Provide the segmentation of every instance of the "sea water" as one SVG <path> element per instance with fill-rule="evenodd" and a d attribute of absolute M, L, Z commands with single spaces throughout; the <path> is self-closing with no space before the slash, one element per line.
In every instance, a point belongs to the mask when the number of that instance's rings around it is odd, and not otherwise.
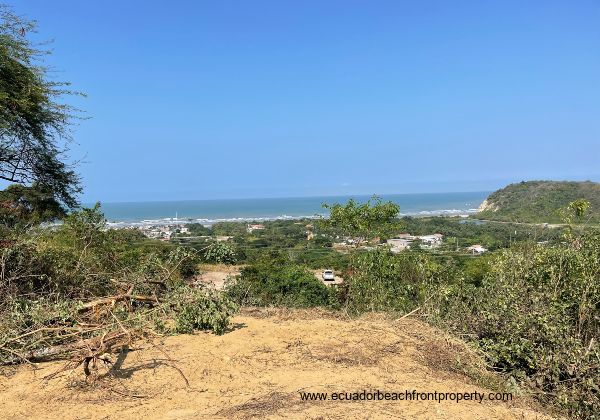
<path fill-rule="evenodd" d="M 101 208 L 109 222 L 124 223 L 162 221 L 192 221 L 207 224 L 211 224 L 220 221 L 273 220 L 278 219 L 293 219 L 327 214 L 322 204 L 344 203 L 352 197 L 359 202 L 366 202 L 371 196 L 357 195 L 353 196 L 339 196 L 239 199 L 165 201 L 102 203 Z M 422 193 L 381 195 L 383 201 L 391 201 L 399 205 L 401 215 L 456 215 L 473 213 L 481 203 L 489 194 L 489 192 L 453 192 L 449 193 Z"/>

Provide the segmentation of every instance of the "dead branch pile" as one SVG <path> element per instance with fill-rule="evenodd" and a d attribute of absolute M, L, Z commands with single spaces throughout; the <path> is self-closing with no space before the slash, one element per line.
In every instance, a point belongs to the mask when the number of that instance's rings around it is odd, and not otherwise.
<path fill-rule="evenodd" d="M 196 330 L 210 330 L 220 334 L 227 328 L 230 317 L 236 309 L 232 302 L 225 297 L 191 285 L 189 281 L 197 269 L 198 251 L 145 239 L 137 231 L 108 229 L 105 218 L 97 207 L 73 213 L 66 217 L 61 225 L 52 228 L 38 227 L 10 232 L 13 241 L 9 247 L 0 248 L 0 366 L 42 362 L 60 359 L 69 361 L 68 366 L 82 366 L 87 375 L 99 363 L 110 363 L 110 355 L 140 339 L 148 340 L 158 334 L 190 333 Z"/>
<path fill-rule="evenodd" d="M 133 294 L 133 287 L 129 287 L 126 293 L 94 299 L 88 302 L 73 304 L 63 307 L 58 315 L 51 305 L 47 305 L 43 322 L 30 323 L 30 328 L 4 331 L 0 330 L 0 366 L 56 360 L 68 360 L 72 368 L 82 365 L 86 375 L 90 375 L 92 370 L 100 363 L 111 364 L 111 354 L 130 346 L 134 341 L 151 338 L 165 333 L 188 332 L 198 329 L 210 329 L 219 333 L 225 329 L 236 307 L 222 297 L 205 290 L 183 286 L 160 294 L 147 295 Z M 27 313 L 35 313 L 36 309 L 28 308 Z"/>
<path fill-rule="evenodd" d="M 40 362 L 62 359 L 67 359 L 79 365 L 83 365 L 86 375 L 90 375 L 89 364 L 96 365 L 97 360 L 110 363 L 110 354 L 147 335 L 152 329 L 149 316 L 160 303 L 157 297 L 125 294 L 94 300 L 80 305 L 72 312 L 72 319 L 54 320 L 47 326 L 43 326 L 24 332 L 0 342 L 0 365 Z"/>

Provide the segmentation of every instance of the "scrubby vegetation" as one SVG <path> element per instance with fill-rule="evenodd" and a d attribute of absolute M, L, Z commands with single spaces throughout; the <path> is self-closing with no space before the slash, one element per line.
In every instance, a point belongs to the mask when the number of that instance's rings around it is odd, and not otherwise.
<path fill-rule="evenodd" d="M 490 367 L 504 377 L 508 386 L 518 392 L 534 394 L 542 401 L 554 403 L 576 418 L 595 418 L 600 410 L 599 376 L 600 350 L 597 343 L 600 326 L 600 234 L 592 229 L 579 230 L 568 227 L 560 230 L 544 231 L 542 237 L 529 234 L 514 237 L 496 252 L 480 257 L 417 251 L 407 251 L 395 254 L 383 247 L 374 249 L 362 248 L 345 255 L 341 272 L 346 282 L 338 287 L 325 288 L 291 256 L 279 253 L 264 260 L 252 262 L 242 270 L 242 275 L 227 288 L 228 295 L 242 305 L 303 307 L 320 306 L 342 310 L 353 316 L 373 311 L 392 312 L 401 316 L 411 314 L 465 338 L 485 356 Z M 429 221 L 406 219 L 415 232 L 431 223 L 443 229 L 478 229 L 483 233 L 490 227 L 501 236 L 506 228 L 502 225 L 463 224 L 454 220 L 433 218 Z M 579 211 L 586 206 L 571 205 L 564 209 L 566 223 L 586 216 Z M 397 220 L 388 220 L 392 226 L 397 225 Z"/>
<path fill-rule="evenodd" d="M 600 237 L 596 234 L 582 237 L 567 243 L 550 247 L 525 243 L 499 253 L 490 262 L 489 270 L 478 287 L 463 283 L 442 287 L 443 295 L 438 294 L 428 316 L 455 332 L 470 337 L 487 356 L 492 367 L 526 387 L 540 390 L 544 399 L 554 400 L 578 417 L 591 418 L 600 411 L 600 366 L 600 350 L 597 343 L 600 326 Z"/>
<path fill-rule="evenodd" d="M 562 209 L 566 208 L 571 202 L 582 198 L 591 204 L 586 220 L 596 223 L 600 222 L 600 184 L 593 182 L 528 181 L 509 185 L 491 194 L 487 199 L 485 208 L 476 216 L 485 219 L 502 221 L 540 223 L 559 223 L 563 221 Z"/>
<path fill-rule="evenodd" d="M 578 418 L 591 418 L 600 411 L 599 377 L 600 350 L 597 343 L 600 326 L 600 236 L 594 234 L 563 243 L 549 246 L 532 243 L 521 243 L 488 258 L 477 271 L 446 262 L 441 264 L 425 254 L 412 255 L 408 253 L 397 255 L 382 251 L 370 252 L 357 257 L 340 303 L 352 313 L 371 311 L 417 312 L 423 318 L 471 341 L 486 356 L 491 367 L 504 375 L 509 382 L 518 384 L 524 393 L 533 390 L 541 399 L 556 403 Z"/>
<path fill-rule="evenodd" d="M 86 374 L 91 374 L 89 364 L 122 347 L 149 334 L 189 333 L 202 329 L 222 333 L 228 328 L 230 316 L 236 311 L 236 305 L 224 296 L 189 286 L 185 278 L 194 272 L 199 257 L 194 250 L 140 238 L 135 232 L 123 230 L 108 230 L 98 206 L 70 214 L 61 224 L 50 227 L 35 226 L 24 230 L 12 229 L 0 252 L 0 364 L 9 364 L 49 360 L 67 357 L 78 364 L 83 363 Z"/>
<path fill-rule="evenodd" d="M 227 286 L 226 294 L 241 305 L 268 306 L 307 307 L 326 306 L 330 298 L 330 290 L 315 278 L 314 274 L 302 266 L 291 263 L 280 258 L 269 258 L 242 269 L 240 276 Z"/>
<path fill-rule="evenodd" d="M 160 335 L 209 330 L 219 334 L 226 332 L 238 305 L 304 307 L 325 307 L 356 316 L 373 311 L 418 316 L 466 339 L 485 356 L 490 367 L 501 374 L 512 387 L 557 405 L 575 418 L 600 418 L 600 235 L 588 224 L 600 222 L 600 185 L 596 183 L 532 182 L 511 185 L 491 195 L 478 217 L 505 222 L 563 222 L 566 226 L 560 229 L 509 223 L 503 224 L 444 218 L 398 218 L 399 206 L 374 198 L 368 202 L 326 205 L 331 217 L 319 220 L 265 222 L 263 230 L 247 229 L 243 223 L 219 223 L 211 227 L 189 225 L 190 234 L 177 236 L 171 243 L 150 240 L 133 230 L 109 230 L 99 207 L 78 209 L 77 196 L 81 189 L 77 174 L 64 160 L 70 124 L 77 113 L 62 101 L 66 84 L 50 80 L 41 59 L 46 52 L 35 49 L 24 34 L 35 27 L 0 5 L 0 180 L 17 183 L 0 192 L 0 365 L 37 362 L 60 358 L 70 360 L 69 369 L 82 365 L 87 376 L 92 374 L 99 363 L 111 363 L 111 355 L 135 341 Z M 201 263 L 243 264 L 240 275 L 230 281 L 224 292 L 210 291 L 191 281 Z M 384 241 L 408 230 L 414 235 L 440 233 L 446 236 L 445 244 L 430 250 L 416 247 L 394 254 Z M 312 270 L 332 268 L 345 279 L 342 285 L 324 286 Z M 459 249 L 478 242 L 494 252 L 480 257 Z"/>
<path fill-rule="evenodd" d="M 214 242 L 206 247 L 204 251 L 204 258 L 207 262 L 221 264 L 219 263 L 229 264 L 233 264 L 237 261 L 237 257 L 235 248 L 231 245 L 227 243 L 223 242 Z"/>

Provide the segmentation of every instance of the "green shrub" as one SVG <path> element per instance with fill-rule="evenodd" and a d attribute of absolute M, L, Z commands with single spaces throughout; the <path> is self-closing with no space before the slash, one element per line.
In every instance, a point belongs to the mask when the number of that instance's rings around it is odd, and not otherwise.
<path fill-rule="evenodd" d="M 495 368 L 526 386 L 537 388 L 545 398 L 556 401 L 573 415 L 580 418 L 597 418 L 600 411 L 600 350 L 597 343 L 600 326 L 600 237 L 579 238 L 571 244 L 548 247 L 532 244 L 523 245 L 501 252 L 491 263 L 491 270 L 484 276 L 480 288 L 464 284 L 459 287 L 446 287 L 437 297 L 438 310 L 428 312 L 432 319 L 456 332 L 473 337 Z"/>
<path fill-rule="evenodd" d="M 179 333 L 191 333 L 197 330 L 210 330 L 218 334 L 224 333 L 229 325 L 230 317 L 237 312 L 237 307 L 233 301 L 219 294 L 199 289 L 194 289 L 187 287 L 181 287 L 170 293 L 167 300 L 169 308 L 175 313 L 175 323 L 174 332 Z"/>
<path fill-rule="evenodd" d="M 359 253 L 354 256 L 346 286 L 346 306 L 352 312 L 358 314 L 370 311 L 390 311 L 407 312 L 414 309 L 425 299 L 427 290 L 432 282 L 440 282 L 443 266 L 436 263 L 425 254 L 405 252 L 396 255 L 386 249 Z"/>
<path fill-rule="evenodd" d="M 481 349 L 494 369 L 527 389 L 535 389 L 541 400 L 556 402 L 576 418 L 600 418 L 600 349 L 598 343 L 600 328 L 600 235 L 589 235 L 552 246 L 523 243 L 485 258 L 469 260 L 459 265 L 424 254 L 407 252 L 395 255 L 381 250 L 354 254 L 346 280 L 340 292 L 340 298 L 350 313 L 358 314 L 368 311 L 396 311 L 406 313 L 416 308 L 431 322 L 471 340 Z"/>
<path fill-rule="evenodd" d="M 118 293 L 123 284 L 144 284 L 149 281 L 175 285 L 194 273 L 197 261 L 197 252 L 140 237 L 135 231 L 107 229 L 105 220 L 98 206 L 68 215 L 63 224 L 50 228 L 36 228 L 14 236 L 9 245 L 0 248 L 0 258 L 3 268 L 0 272 L 0 303 L 6 296 L 29 294 L 50 294 L 57 293 L 68 297 L 85 299 L 96 296 L 104 296 Z"/>
<path fill-rule="evenodd" d="M 281 261 L 264 261 L 243 268 L 239 277 L 227 285 L 226 292 L 229 296 L 241 305 L 267 306 L 272 305 L 294 307 L 305 307 L 326 306 L 329 301 L 329 289 L 315 278 L 314 274 L 302 266 L 282 263 Z"/>
<path fill-rule="evenodd" d="M 233 264 L 237 263 L 237 258 L 234 246 L 225 242 L 215 242 L 207 247 L 204 253 L 204 259 L 208 262 L 214 263 Z"/>

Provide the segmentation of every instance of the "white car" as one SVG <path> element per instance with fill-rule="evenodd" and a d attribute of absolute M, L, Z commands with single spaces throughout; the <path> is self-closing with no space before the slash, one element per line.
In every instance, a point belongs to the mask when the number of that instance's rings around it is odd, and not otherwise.
<path fill-rule="evenodd" d="M 322 274 L 322 277 L 324 281 L 335 281 L 335 279 L 334 272 L 331 270 L 324 270 Z"/>

